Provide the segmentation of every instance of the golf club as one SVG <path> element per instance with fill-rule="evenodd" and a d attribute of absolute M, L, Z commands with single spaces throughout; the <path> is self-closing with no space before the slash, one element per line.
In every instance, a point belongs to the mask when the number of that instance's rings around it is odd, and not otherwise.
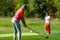
<path fill-rule="evenodd" d="M 49 37 L 47 36 L 41 35 L 41 34 L 34 30 L 28 27 L 25 28 L 27 28 L 38 34 L 40 35 L 38 36 L 41 36 L 47 39 Z"/>

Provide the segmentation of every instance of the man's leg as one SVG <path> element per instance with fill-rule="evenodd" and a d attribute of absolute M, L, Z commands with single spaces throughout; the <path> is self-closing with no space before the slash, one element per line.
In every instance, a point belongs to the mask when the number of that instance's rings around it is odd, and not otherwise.
<path fill-rule="evenodd" d="M 17 30 L 14 24 L 14 40 L 16 40 L 17 34 Z"/>
<path fill-rule="evenodd" d="M 18 34 L 18 40 L 21 40 L 21 28 L 19 22 L 20 21 L 16 21 L 16 24 L 15 24 Z"/>

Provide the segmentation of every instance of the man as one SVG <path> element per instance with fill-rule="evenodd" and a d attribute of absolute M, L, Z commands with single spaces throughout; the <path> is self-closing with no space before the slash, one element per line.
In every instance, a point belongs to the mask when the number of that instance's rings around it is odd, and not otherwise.
<path fill-rule="evenodd" d="M 47 11 L 45 18 L 45 27 L 48 33 L 48 36 L 51 32 L 50 27 L 50 17 L 48 12 Z"/>
<path fill-rule="evenodd" d="M 21 40 L 21 28 L 19 22 L 20 19 L 24 25 L 24 27 L 27 27 L 25 21 L 24 16 L 24 12 L 26 8 L 26 5 L 24 5 L 19 9 L 18 9 L 12 20 L 12 22 L 14 26 L 14 40 L 16 40 L 17 36 L 16 38 L 18 32 L 18 40 Z"/>

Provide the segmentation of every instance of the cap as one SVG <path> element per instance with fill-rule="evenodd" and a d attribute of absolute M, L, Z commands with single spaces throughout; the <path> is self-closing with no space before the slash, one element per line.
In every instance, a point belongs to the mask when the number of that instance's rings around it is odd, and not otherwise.
<path fill-rule="evenodd" d="M 23 7 L 26 8 L 27 6 L 28 5 L 24 4 Z"/>

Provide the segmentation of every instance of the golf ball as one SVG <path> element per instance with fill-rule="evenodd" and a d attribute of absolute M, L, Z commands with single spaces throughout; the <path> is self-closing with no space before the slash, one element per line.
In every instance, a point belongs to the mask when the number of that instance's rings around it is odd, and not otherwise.
<path fill-rule="evenodd" d="M 32 32 L 32 31 L 33 30 L 29 31 Z"/>

